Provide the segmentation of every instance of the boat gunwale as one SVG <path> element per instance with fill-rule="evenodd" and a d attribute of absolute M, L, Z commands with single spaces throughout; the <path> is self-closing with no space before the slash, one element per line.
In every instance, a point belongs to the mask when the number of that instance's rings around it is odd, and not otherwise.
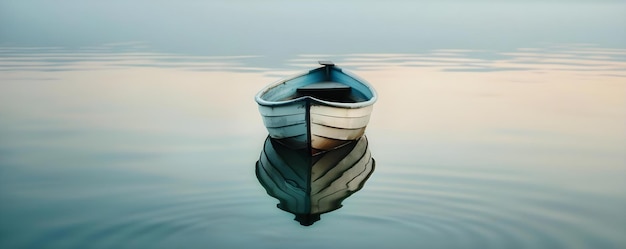
<path fill-rule="evenodd" d="M 272 89 L 291 80 L 308 75 L 313 71 L 325 68 L 322 67 L 299 73 L 277 81 L 266 86 L 259 91 L 255 96 L 255 100 L 259 105 L 272 107 L 273 106 L 282 106 L 303 101 L 311 101 L 329 106 L 336 107 L 354 109 L 370 106 L 374 104 L 377 100 L 377 92 L 370 83 L 354 74 L 344 70 L 341 67 L 333 66 L 338 72 L 350 77 L 367 87 L 368 90 L 372 93 L 372 97 L 365 101 L 350 103 L 328 101 L 309 96 L 304 96 L 288 100 L 280 101 L 268 101 L 260 97 Z"/>

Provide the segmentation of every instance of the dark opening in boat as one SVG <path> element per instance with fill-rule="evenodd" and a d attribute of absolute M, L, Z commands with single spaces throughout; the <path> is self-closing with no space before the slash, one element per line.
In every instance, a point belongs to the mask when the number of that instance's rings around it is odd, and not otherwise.
<path fill-rule="evenodd" d="M 320 82 L 308 85 L 298 88 L 296 92 L 298 97 L 308 96 L 323 100 L 335 102 L 353 103 L 360 101 L 357 97 L 352 95 L 352 89 L 350 86 L 337 82 L 326 81 L 324 82 Z"/>

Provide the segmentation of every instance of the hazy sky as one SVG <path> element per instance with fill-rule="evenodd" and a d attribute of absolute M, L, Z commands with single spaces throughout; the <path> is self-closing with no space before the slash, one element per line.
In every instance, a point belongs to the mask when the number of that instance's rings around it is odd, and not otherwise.
<path fill-rule="evenodd" d="M 608 47 L 626 47 L 626 1 L 513 1 L 444 1 L 294 1 L 141 1 L 0 1 L 0 46 L 50 46 L 79 47 L 124 42 L 142 42 L 159 51 L 201 54 L 222 54 L 331 53 L 366 52 L 413 52 L 437 48 L 503 49 L 540 46 L 553 43 L 590 43 Z"/>

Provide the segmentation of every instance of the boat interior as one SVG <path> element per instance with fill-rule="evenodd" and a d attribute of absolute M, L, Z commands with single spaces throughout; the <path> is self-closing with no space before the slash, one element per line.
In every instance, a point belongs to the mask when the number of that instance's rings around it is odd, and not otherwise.
<path fill-rule="evenodd" d="M 335 102 L 341 102 L 352 103 L 360 101 L 355 96 L 351 95 L 352 89 L 350 86 L 336 82 L 326 81 L 312 84 L 297 88 L 296 93 L 296 98 L 304 96 L 310 96 L 318 99 Z"/>
<path fill-rule="evenodd" d="M 344 73 L 341 69 L 330 64 L 321 64 L 326 66 L 324 66 L 274 85 L 261 94 L 261 98 L 268 101 L 286 101 L 307 96 L 326 101 L 344 103 L 353 103 L 364 102 L 370 100 L 374 97 L 373 91 L 367 86 L 358 80 Z"/>

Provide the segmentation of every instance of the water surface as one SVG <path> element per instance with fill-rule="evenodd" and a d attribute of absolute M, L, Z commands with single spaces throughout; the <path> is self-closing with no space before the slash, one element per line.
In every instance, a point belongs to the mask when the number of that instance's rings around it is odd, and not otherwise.
<path fill-rule="evenodd" d="M 373 31 L 349 20 L 361 20 L 376 28 L 373 13 L 387 24 L 399 24 L 396 29 L 375 28 L 382 36 L 375 36 L 373 41 L 350 46 L 354 40 L 318 42 L 297 37 L 271 44 L 272 32 L 254 39 L 245 30 L 261 31 L 260 26 L 282 20 L 301 7 L 325 9 L 317 4 L 295 4 L 276 10 L 271 18 L 235 3 L 210 2 L 207 12 L 224 14 L 202 16 L 198 3 L 180 4 L 169 18 L 158 18 L 170 4 L 146 7 L 154 12 L 133 15 L 129 5 L 117 2 L 95 7 L 81 3 L 59 6 L 41 2 L 46 8 L 29 9 L 27 3 L 1 2 L 15 12 L 40 17 L 31 20 L 2 8 L 2 24 L 0 54 L 0 247 L 5 248 L 359 248 L 525 248 L 622 248 L 626 246 L 626 129 L 626 50 L 623 33 L 617 32 L 624 4 L 582 2 L 560 12 L 558 3 L 504 5 L 488 8 L 481 4 L 466 4 L 484 15 L 446 8 L 447 4 L 429 4 L 431 13 L 414 5 L 389 5 L 385 10 L 373 2 L 349 11 L 353 19 L 341 19 L 340 24 L 361 27 L 351 33 L 362 39 Z M 329 60 L 369 81 L 380 94 L 366 132 L 376 168 L 361 190 L 344 200 L 341 209 L 321 215 L 321 220 L 308 227 L 301 226 L 291 214 L 277 208 L 278 201 L 267 194 L 254 173 L 267 134 L 252 96 L 266 84 L 316 66 L 317 60 Z M 306 16 L 303 20 L 278 24 L 275 31 L 293 30 L 300 35 L 307 33 L 296 27 L 329 20 Z M 481 25 L 504 14 L 495 10 L 504 11 L 522 26 Z M 222 38 L 204 32 L 173 42 L 172 37 L 200 28 L 195 19 Z M 561 21 L 540 25 L 517 10 L 519 6 L 538 17 L 556 17 Z M 74 17 L 60 14 L 70 6 L 87 17 L 67 30 Z M 249 27 L 222 31 L 212 19 L 223 21 L 229 12 L 235 20 L 258 20 L 254 22 L 219 22 L 229 27 Z M 467 29 L 501 39 L 489 40 L 477 33 L 467 36 L 453 31 L 463 22 Z M 118 20 L 102 21 L 109 9 L 121 8 Z M 134 18 L 150 21 L 124 26 L 108 26 Z M 173 32 L 166 36 L 152 29 L 133 32 L 133 28 L 156 27 Z M 58 28 L 58 36 L 29 39 Z M 590 11 L 577 22 L 570 22 L 584 10 Z M 339 26 L 329 29 L 334 35 L 343 32 Z M 340 17 L 340 12 L 327 11 L 329 17 Z M 267 10 L 281 2 L 256 7 Z M 442 20 L 457 14 L 466 19 Z M 522 41 L 507 35 L 521 32 Z M 100 24 L 98 33 L 86 24 Z"/>

